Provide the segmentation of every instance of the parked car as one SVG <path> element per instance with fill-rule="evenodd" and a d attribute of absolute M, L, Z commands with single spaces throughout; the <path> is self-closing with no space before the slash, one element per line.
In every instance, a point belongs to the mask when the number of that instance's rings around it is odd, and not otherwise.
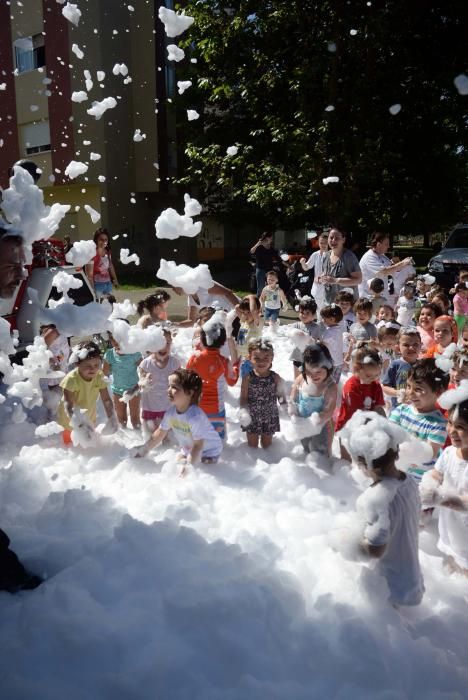
<path fill-rule="evenodd" d="M 461 269 L 468 270 L 468 224 L 459 224 L 450 233 L 443 249 L 436 255 L 431 258 L 428 264 L 429 273 L 435 276 L 437 283 L 447 289 L 451 289 L 458 278 L 458 274 Z"/>
<path fill-rule="evenodd" d="M 28 288 L 36 289 L 38 296 L 38 302 L 46 307 L 50 299 L 57 300 L 62 296 L 52 284 L 55 274 L 63 270 L 83 282 L 82 286 L 77 289 L 70 289 L 68 294 L 75 304 L 81 306 L 95 300 L 94 293 L 84 272 L 83 268 L 67 264 L 65 260 L 64 243 L 58 240 L 50 239 L 46 241 L 39 241 L 33 244 L 33 260 L 31 265 L 26 266 L 27 276 L 18 286 L 10 300 L 2 300 L 0 313 L 10 324 L 12 330 L 17 330 L 19 335 L 19 342 L 16 359 L 21 359 L 26 347 L 34 341 L 34 337 L 39 334 L 40 321 L 36 307 L 29 302 Z"/>

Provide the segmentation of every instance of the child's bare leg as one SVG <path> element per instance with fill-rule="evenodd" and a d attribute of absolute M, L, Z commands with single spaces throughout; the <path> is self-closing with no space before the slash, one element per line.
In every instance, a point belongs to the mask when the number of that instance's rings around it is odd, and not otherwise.
<path fill-rule="evenodd" d="M 247 438 L 248 446 L 253 448 L 257 448 L 258 447 L 259 435 L 252 433 L 247 432 Z"/>
<path fill-rule="evenodd" d="M 272 435 L 266 435 L 262 434 L 260 437 L 260 443 L 262 448 L 267 448 L 271 446 L 273 437 Z"/>
<path fill-rule="evenodd" d="M 138 394 L 132 398 L 129 402 L 129 406 L 130 416 L 131 422 L 134 428 L 139 428 L 141 424 L 140 415 L 140 398 Z"/>
<path fill-rule="evenodd" d="M 126 427 L 127 423 L 127 408 L 126 403 L 121 401 L 119 395 L 113 393 L 113 398 L 114 406 L 117 418 L 121 426 Z"/>

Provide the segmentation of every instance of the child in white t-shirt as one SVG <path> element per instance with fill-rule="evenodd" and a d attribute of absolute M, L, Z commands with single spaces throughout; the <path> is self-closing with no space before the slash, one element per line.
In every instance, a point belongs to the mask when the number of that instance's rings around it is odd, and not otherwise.
<path fill-rule="evenodd" d="M 274 325 L 278 319 L 281 308 L 282 306 L 285 311 L 288 307 L 287 300 L 283 291 L 279 285 L 278 278 L 278 274 L 274 271 L 269 271 L 266 276 L 266 285 L 263 289 L 260 295 L 260 302 L 262 306 L 265 321 L 269 321 L 270 325 Z"/>
<path fill-rule="evenodd" d="M 155 431 L 148 442 L 133 449 L 132 456 L 137 457 L 143 457 L 154 447 L 158 446 L 171 430 L 181 449 L 180 460 L 182 467 L 180 475 L 184 477 L 190 465 L 194 466 L 200 461 L 204 463 L 216 463 L 222 451 L 223 444 L 221 439 L 204 412 L 197 406 L 202 390 L 202 380 L 195 371 L 184 369 L 177 369 L 169 376 L 168 396 L 171 406 L 166 412 L 159 427 Z"/>
<path fill-rule="evenodd" d="M 364 525 L 363 539 L 360 544 L 361 555 L 378 560 L 377 569 L 387 582 L 390 593 L 390 602 L 395 605 L 417 605 L 421 602 L 424 591 L 424 584 L 419 562 L 418 549 L 420 502 L 417 484 L 414 480 L 396 467 L 395 463 L 398 457 L 398 444 L 405 439 L 404 432 L 385 418 L 374 413 L 359 411 L 347 422 L 346 428 L 348 449 L 354 460 L 372 482 L 358 499 L 356 506 Z"/>
<path fill-rule="evenodd" d="M 453 444 L 445 449 L 437 461 L 433 470 L 425 474 L 420 485 L 421 499 L 425 508 L 439 506 L 439 538 L 438 547 L 446 556 L 449 567 L 468 576 L 468 540 L 467 536 L 468 526 L 468 381 L 464 380 L 456 390 L 450 390 L 440 397 L 440 405 L 447 407 L 446 401 L 452 403 L 451 396 L 458 402 L 451 406 L 448 415 L 447 432 Z M 458 404 L 460 398 L 467 397 Z"/>
<path fill-rule="evenodd" d="M 160 425 L 165 413 L 171 405 L 167 395 L 168 377 L 181 366 L 179 358 L 171 354 L 172 338 L 169 330 L 163 329 L 166 345 L 160 351 L 153 352 L 140 363 L 138 370 L 140 380 L 142 420 L 144 427 L 153 431 Z"/>
<path fill-rule="evenodd" d="M 344 362 L 344 355 L 343 334 L 345 330 L 343 322 L 343 312 L 338 304 L 330 304 L 322 308 L 320 313 L 323 322 L 319 325 L 320 333 L 320 339 L 327 347 L 331 355 L 333 362 L 333 366 L 332 379 L 338 384 Z"/>

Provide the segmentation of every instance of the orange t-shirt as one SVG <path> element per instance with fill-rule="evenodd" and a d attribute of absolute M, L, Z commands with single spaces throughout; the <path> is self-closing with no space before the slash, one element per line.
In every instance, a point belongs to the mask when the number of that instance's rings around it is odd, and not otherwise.
<path fill-rule="evenodd" d="M 189 358 L 186 367 L 195 371 L 201 377 L 203 384 L 202 393 L 199 405 L 206 414 L 214 414 L 218 413 L 224 409 L 224 393 L 226 383 L 231 386 L 235 385 L 238 379 L 238 368 L 232 367 L 227 359 L 221 355 L 219 349 L 213 349 L 206 348 L 194 354 Z"/>

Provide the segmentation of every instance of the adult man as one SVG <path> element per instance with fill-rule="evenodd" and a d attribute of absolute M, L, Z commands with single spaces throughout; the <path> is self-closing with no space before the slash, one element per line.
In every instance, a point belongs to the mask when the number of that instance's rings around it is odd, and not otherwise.
<path fill-rule="evenodd" d="M 368 281 L 376 277 L 382 278 L 385 285 L 384 296 L 388 297 L 388 276 L 397 273 L 407 266 L 412 265 L 412 259 L 409 257 L 395 264 L 386 255 L 390 245 L 389 235 L 377 232 L 373 234 L 370 245 L 370 249 L 363 255 L 359 262 L 362 273 L 362 281 L 358 289 L 360 298 L 365 297 L 369 297 L 371 293 L 368 285 Z"/>

